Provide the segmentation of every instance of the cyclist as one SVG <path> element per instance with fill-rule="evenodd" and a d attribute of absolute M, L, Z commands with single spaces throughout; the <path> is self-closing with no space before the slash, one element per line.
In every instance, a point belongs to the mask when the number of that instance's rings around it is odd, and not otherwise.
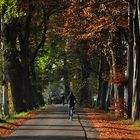
<path fill-rule="evenodd" d="M 70 120 L 71 113 L 71 109 L 73 109 L 73 111 L 74 111 L 76 99 L 72 92 L 71 92 L 67 99 L 68 103 L 68 112 L 69 118 Z"/>

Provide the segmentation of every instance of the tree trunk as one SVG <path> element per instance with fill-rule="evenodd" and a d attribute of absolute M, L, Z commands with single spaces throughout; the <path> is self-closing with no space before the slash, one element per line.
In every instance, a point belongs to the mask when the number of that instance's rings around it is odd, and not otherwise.
<path fill-rule="evenodd" d="M 133 121 L 138 120 L 140 116 L 140 94 L 139 96 L 140 90 L 140 62 L 139 64 L 140 56 L 140 50 L 139 46 L 140 48 L 139 36 L 140 38 L 139 33 L 139 22 L 140 18 L 138 13 L 139 11 L 139 0 L 135 0 L 134 2 L 133 9 L 133 40 L 134 38 L 133 43 L 133 65 L 134 63 L 133 71 L 134 75 L 133 76 L 133 89 L 132 106 L 132 117 Z"/>
<path fill-rule="evenodd" d="M 101 103 L 101 109 L 104 110 L 106 109 L 106 102 L 107 92 L 108 84 L 105 80 L 105 82 L 103 82 L 102 87 L 103 85 L 102 90 L 103 88 L 102 92 Z"/>
<path fill-rule="evenodd" d="M 92 101 L 90 96 L 89 94 L 88 85 L 89 87 L 88 80 L 88 79 L 90 75 L 90 70 L 89 66 L 90 68 L 89 60 L 87 52 L 88 49 L 87 42 L 82 42 L 81 45 L 82 45 L 81 56 L 80 55 L 81 61 L 81 68 L 82 72 L 81 79 L 83 83 L 83 85 L 80 91 L 80 104 L 83 106 L 89 106 L 91 105 L 91 101 Z"/>
<path fill-rule="evenodd" d="M 65 95 L 67 98 L 70 92 L 70 86 L 69 77 L 68 70 L 67 59 L 65 55 L 64 62 L 64 73 L 63 77 L 64 75 L 64 81 L 65 91 Z"/>
<path fill-rule="evenodd" d="M 102 74 L 103 64 L 102 60 L 103 62 L 102 56 L 101 54 L 99 65 L 99 81 L 98 94 L 97 103 L 97 107 L 100 107 L 101 103 L 102 89 Z"/>
<path fill-rule="evenodd" d="M 14 108 L 16 112 L 28 111 L 27 110 L 27 109 L 23 96 L 23 89 L 22 84 L 23 78 L 22 71 L 20 66 L 16 60 L 14 58 L 16 57 L 11 58 L 13 57 L 9 57 L 13 60 L 11 62 L 10 60 L 9 69 L 9 74 L 11 89 L 12 94 L 13 98 Z"/>
<path fill-rule="evenodd" d="M 116 101 L 119 97 L 118 96 L 119 93 L 118 92 L 118 86 L 116 85 L 117 84 L 113 82 L 116 82 L 116 64 L 117 66 L 116 61 L 115 54 L 115 50 L 111 50 L 112 60 L 112 70 L 113 74 L 112 72 L 113 76 L 112 74 L 113 77 L 112 77 L 114 88 L 114 97 Z"/>
<path fill-rule="evenodd" d="M 2 14 L 1 21 L 1 41 L 2 57 L 2 71 L 3 75 L 1 76 L 3 76 L 2 91 L 2 113 L 6 116 L 8 115 L 9 117 L 9 111 L 8 96 L 8 70 L 7 65 L 6 50 L 7 48 L 6 43 L 6 39 L 4 31 L 5 30 L 4 27 L 3 16 Z"/>
<path fill-rule="evenodd" d="M 23 85 L 24 97 L 26 104 L 26 105 L 28 109 L 32 109 L 33 107 L 34 100 L 34 96 L 32 90 L 31 82 L 30 75 L 29 66 L 30 68 L 28 61 L 26 53 L 22 58 L 24 58 L 22 60 L 23 74 L 24 75 L 23 80 Z"/>
<path fill-rule="evenodd" d="M 28 13 L 29 11 L 29 13 L 26 19 L 25 29 L 25 33 L 23 36 L 22 29 L 20 30 L 19 28 L 18 32 L 19 42 L 20 43 L 21 55 L 20 54 L 21 63 L 23 70 L 23 83 L 22 81 L 23 87 L 23 93 L 25 94 L 23 94 L 25 102 L 27 109 L 33 109 L 34 105 L 34 97 L 32 89 L 31 79 L 30 66 L 30 54 L 29 43 L 29 39 L 31 30 L 30 26 L 31 28 L 31 13 L 30 8 L 32 7 L 30 7 Z M 30 1 L 28 2 L 30 3 Z M 30 4 L 28 5 L 30 6 Z"/>
<path fill-rule="evenodd" d="M 127 108 L 127 112 L 128 118 L 131 118 L 132 108 L 132 101 L 133 85 L 133 19 L 132 6 L 129 2 L 128 4 L 128 16 L 129 32 L 129 46 L 127 52 L 128 56 L 127 57 L 127 81 L 128 81 L 127 84 L 126 88 L 128 93 L 127 104 L 126 103 Z"/>
<path fill-rule="evenodd" d="M 14 108 L 16 112 L 27 111 L 26 106 L 24 102 L 23 93 L 23 89 L 22 85 L 23 81 L 23 70 L 21 66 L 20 62 L 17 56 L 18 56 L 18 53 L 16 49 L 16 42 L 17 34 L 15 30 L 16 28 L 14 24 L 15 23 L 12 23 L 6 26 L 6 39 L 8 46 L 8 50 L 11 52 L 7 53 L 8 57 L 8 69 L 9 77 L 11 88 L 13 98 Z"/>
<path fill-rule="evenodd" d="M 34 104 L 36 107 L 41 106 L 43 106 L 45 103 L 43 99 L 42 93 L 40 93 L 37 91 L 37 87 L 36 83 L 37 85 L 36 75 L 34 63 L 34 61 L 32 61 L 30 65 L 31 69 L 31 73 L 32 75 L 31 74 L 32 79 L 32 83 L 31 81 L 32 85 L 33 96 L 34 100 L 33 98 Z"/>
<path fill-rule="evenodd" d="M 120 79 L 124 77 L 125 77 L 125 62 L 124 64 L 125 59 L 126 59 L 124 55 L 125 49 L 123 46 L 124 46 L 122 37 L 123 37 L 119 30 L 117 30 L 114 35 L 116 35 L 112 38 L 114 45 L 114 46 L 111 51 L 112 59 L 112 66 L 113 76 L 112 74 L 113 78 L 114 90 L 115 106 L 116 112 L 120 114 L 120 112 L 122 116 L 123 115 L 122 113 L 124 112 L 122 112 L 124 109 L 124 86 L 123 82 L 120 81 L 124 79 Z M 121 76 L 119 79 L 119 75 L 121 72 Z M 121 112 L 119 111 L 122 110 Z"/>
<path fill-rule="evenodd" d="M 110 106 L 111 108 L 110 104 L 111 106 L 111 102 L 112 98 L 115 98 L 113 97 L 112 96 L 112 92 L 113 86 L 112 84 L 108 83 L 107 93 L 106 98 L 106 108 L 104 109 L 108 110 L 109 108 Z"/>

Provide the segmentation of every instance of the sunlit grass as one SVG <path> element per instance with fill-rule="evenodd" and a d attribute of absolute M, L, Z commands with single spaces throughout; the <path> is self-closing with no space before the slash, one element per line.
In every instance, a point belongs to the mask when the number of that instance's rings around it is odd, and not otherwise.
<path fill-rule="evenodd" d="M 140 131 L 140 121 L 135 121 L 133 124 L 134 127 Z"/>
<path fill-rule="evenodd" d="M 107 112 L 107 115 L 110 117 L 114 118 L 118 118 L 118 115 L 114 113 L 110 112 Z"/>
<path fill-rule="evenodd" d="M 22 112 L 17 114 L 16 114 L 12 116 L 11 117 L 6 119 L 6 122 L 10 123 L 11 122 L 12 122 L 17 119 L 21 118 L 28 114 L 30 112 Z"/>
<path fill-rule="evenodd" d="M 5 116 L 5 117 L 0 116 L 2 119 L 0 122 L 0 126 L 5 125 L 5 124 L 14 122 L 16 120 L 21 118 L 25 116 L 29 113 L 30 113 L 30 111 L 28 112 L 14 113 L 13 111 L 12 115 L 11 113 L 9 118 L 9 116 Z M 45 109 L 49 106 L 46 104 L 44 106 L 34 109 L 34 111 L 40 111 Z M 32 111 L 33 111 L 33 110 L 32 109 Z"/>
<path fill-rule="evenodd" d="M 5 117 L 1 120 L 0 125 L 1 126 L 5 125 L 5 124 L 14 122 L 14 121 L 23 117 L 29 113 L 30 112 L 22 112 L 20 113 L 11 115 L 10 117 Z"/>
<path fill-rule="evenodd" d="M 136 130 L 140 131 L 140 121 L 135 121 L 135 123 L 132 119 L 128 119 L 123 121 L 128 124 L 129 124 Z"/>
<path fill-rule="evenodd" d="M 6 119 L 7 122 L 11 122 L 15 120 L 23 117 L 29 113 L 30 112 L 23 112 L 16 114 L 11 116 L 11 117 Z M 46 109 L 48 106 L 46 103 L 45 105 L 34 110 L 36 111 L 43 110 L 41 109 Z"/>
<path fill-rule="evenodd" d="M 45 109 L 49 106 L 46 104 L 45 105 L 39 108 L 39 110 Z"/>
<path fill-rule="evenodd" d="M 132 125 L 133 123 L 132 119 L 128 119 L 123 121 L 126 123 Z"/>

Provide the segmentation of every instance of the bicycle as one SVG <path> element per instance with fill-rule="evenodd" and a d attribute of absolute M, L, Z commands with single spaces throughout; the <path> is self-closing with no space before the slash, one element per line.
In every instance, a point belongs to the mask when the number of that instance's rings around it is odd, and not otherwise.
<path fill-rule="evenodd" d="M 71 106 L 69 109 L 69 119 L 72 120 L 73 120 L 74 108 L 74 106 Z"/>
<path fill-rule="evenodd" d="M 74 111 L 75 107 L 74 109 L 75 105 L 76 99 L 72 92 L 71 92 L 67 99 L 68 103 L 68 111 L 69 119 L 72 120 L 73 119 L 73 115 Z"/>

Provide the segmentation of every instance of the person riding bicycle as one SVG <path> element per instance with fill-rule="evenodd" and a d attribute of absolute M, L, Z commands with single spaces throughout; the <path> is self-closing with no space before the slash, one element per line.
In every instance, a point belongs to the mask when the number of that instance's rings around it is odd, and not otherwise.
<path fill-rule="evenodd" d="M 76 99 L 72 92 L 71 92 L 67 99 L 68 103 L 68 110 L 69 120 L 70 118 L 70 113 L 72 106 L 74 111 Z"/>

